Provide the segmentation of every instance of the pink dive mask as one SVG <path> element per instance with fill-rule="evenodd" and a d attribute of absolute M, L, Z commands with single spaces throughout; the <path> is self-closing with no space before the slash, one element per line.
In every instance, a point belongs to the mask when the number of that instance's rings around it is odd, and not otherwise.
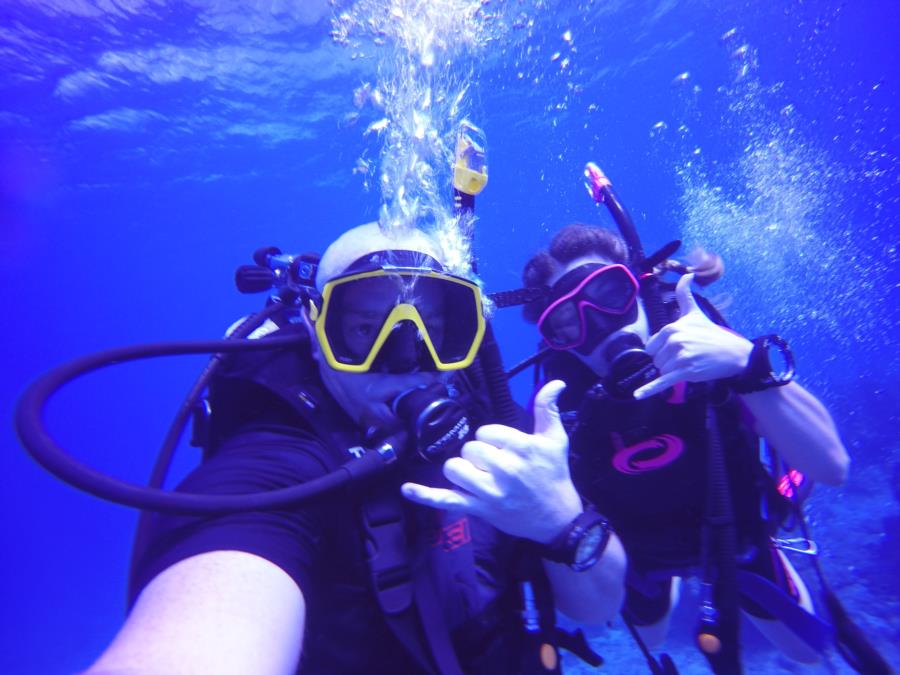
<path fill-rule="evenodd" d="M 551 349 L 560 350 L 576 349 L 587 341 L 598 342 L 636 319 L 635 302 L 639 288 L 639 282 L 625 265 L 619 264 L 588 263 L 572 270 L 559 279 L 551 290 L 551 297 L 556 296 L 538 319 L 538 330 Z M 585 311 L 587 307 L 593 310 L 589 326 Z"/>

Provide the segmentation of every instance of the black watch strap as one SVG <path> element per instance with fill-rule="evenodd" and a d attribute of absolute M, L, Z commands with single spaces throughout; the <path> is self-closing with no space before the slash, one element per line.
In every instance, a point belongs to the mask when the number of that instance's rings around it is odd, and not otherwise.
<path fill-rule="evenodd" d="M 786 341 L 777 335 L 766 335 L 752 340 L 754 346 L 746 367 L 743 372 L 726 380 L 731 389 L 737 393 L 744 394 L 761 391 L 774 387 L 784 386 L 793 380 L 795 371 L 793 355 Z M 770 352 L 774 347 L 783 361 L 783 368 L 776 372 L 771 363 Z"/>
<path fill-rule="evenodd" d="M 584 511 L 575 518 L 553 541 L 541 547 L 541 556 L 550 561 L 564 563 L 576 571 L 583 571 L 595 565 L 605 551 L 611 536 L 611 530 L 608 520 L 594 509 L 591 505 L 587 505 Z"/>

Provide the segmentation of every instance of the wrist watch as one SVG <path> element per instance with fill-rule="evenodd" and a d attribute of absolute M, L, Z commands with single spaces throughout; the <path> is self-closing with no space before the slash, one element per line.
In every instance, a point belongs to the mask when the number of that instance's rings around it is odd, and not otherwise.
<path fill-rule="evenodd" d="M 584 571 L 596 564 L 607 547 L 611 534 L 611 530 L 608 520 L 596 511 L 592 506 L 588 505 L 554 540 L 542 547 L 541 556 L 548 560 L 565 564 L 575 571 Z"/>
<path fill-rule="evenodd" d="M 753 339 L 753 347 L 746 367 L 741 373 L 725 380 L 733 391 L 740 394 L 746 394 L 765 390 L 774 387 L 784 386 L 794 379 L 795 367 L 793 355 L 786 341 L 777 335 L 768 335 Z M 783 369 L 778 372 L 773 369 L 770 358 L 770 350 L 775 347 L 783 361 Z"/>

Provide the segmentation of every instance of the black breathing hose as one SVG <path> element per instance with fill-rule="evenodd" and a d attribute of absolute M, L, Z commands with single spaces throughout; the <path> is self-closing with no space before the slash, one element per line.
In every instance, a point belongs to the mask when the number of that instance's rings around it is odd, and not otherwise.
<path fill-rule="evenodd" d="M 284 337 L 272 337 L 255 340 L 219 340 L 188 342 L 169 342 L 118 348 L 82 357 L 51 370 L 29 386 L 19 401 L 15 417 L 16 426 L 21 442 L 38 463 L 65 482 L 101 498 L 118 503 L 147 510 L 184 514 L 209 515 L 249 510 L 270 509 L 294 504 L 363 477 L 385 466 L 387 460 L 377 452 L 370 452 L 344 465 L 331 474 L 301 485 L 261 493 L 230 495 L 215 495 L 168 492 L 156 488 L 137 486 L 106 475 L 78 461 L 63 450 L 46 430 L 43 418 L 49 399 L 65 384 L 85 374 L 111 365 L 140 359 L 176 355 L 263 350 L 296 345 L 306 337 L 299 335 Z"/>
<path fill-rule="evenodd" d="M 500 352 L 490 322 L 486 320 L 485 331 L 479 353 L 479 359 L 497 422 L 514 427 L 519 427 L 522 417 L 520 410 L 513 400 L 509 384 L 509 379 L 504 369 Z M 477 261 L 472 253 L 474 246 L 474 227 L 475 195 L 453 187 L 454 209 L 460 229 L 460 233 L 470 251 L 472 271 L 477 273 Z"/>
<path fill-rule="evenodd" d="M 482 368 L 497 422 L 508 426 L 519 427 L 522 417 L 520 409 L 513 400 L 507 376 L 503 366 L 502 359 L 491 325 L 487 323 L 483 341 L 479 354 Z"/>
<path fill-rule="evenodd" d="M 728 480 L 725 456 L 715 408 L 711 403 L 707 403 L 708 467 L 708 503 L 705 526 L 708 530 L 708 545 L 711 550 L 708 555 L 707 567 L 712 563 L 717 575 L 713 581 L 715 605 L 718 615 L 720 650 L 717 654 L 704 652 L 715 674 L 736 675 L 742 672 L 740 657 L 737 570 L 737 542 L 734 511 Z"/>
<path fill-rule="evenodd" d="M 162 488 L 180 438 L 197 402 L 202 395 L 209 382 L 221 366 L 225 353 L 219 352 L 212 355 L 209 362 L 199 376 L 183 401 L 171 423 L 158 454 L 148 485 L 151 488 Z M 238 340 L 245 338 L 274 314 L 285 309 L 284 304 L 272 303 L 259 312 L 248 317 L 237 326 L 227 339 Z"/>

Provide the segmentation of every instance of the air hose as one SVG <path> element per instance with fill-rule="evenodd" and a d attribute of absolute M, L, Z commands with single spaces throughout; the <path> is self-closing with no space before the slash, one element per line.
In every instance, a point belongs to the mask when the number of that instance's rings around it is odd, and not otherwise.
<path fill-rule="evenodd" d="M 854 671 L 868 675 L 893 675 L 894 671 L 883 656 L 875 648 L 859 626 L 850 617 L 840 600 L 825 579 L 818 556 L 814 555 L 811 560 L 819 582 L 822 599 L 834 628 L 834 645 L 840 655 Z M 812 541 L 808 524 L 796 491 L 791 496 L 791 503 L 803 535 L 808 541 Z"/>
<path fill-rule="evenodd" d="M 161 447 L 148 484 L 149 488 L 162 488 L 176 448 L 195 406 L 212 378 L 221 366 L 225 353 L 220 352 L 214 354 L 191 388 L 178 410 L 167 432 Z M 228 336 L 228 340 L 239 340 L 248 336 L 274 314 L 285 309 L 283 304 L 272 302 L 259 312 L 246 318 Z"/>
<path fill-rule="evenodd" d="M 50 398 L 64 385 L 83 375 L 101 368 L 129 361 L 165 356 L 210 353 L 218 354 L 242 351 L 251 351 L 293 346 L 305 338 L 301 334 L 287 337 L 270 337 L 257 340 L 226 340 L 166 342 L 112 349 L 82 357 L 51 370 L 32 384 L 21 397 L 15 415 L 16 426 L 21 442 L 38 463 L 65 482 L 103 499 L 138 508 L 171 513 L 209 515 L 249 510 L 270 509 L 294 504 L 364 477 L 378 470 L 393 459 L 388 453 L 367 452 L 361 458 L 350 461 L 331 474 L 301 485 L 261 493 L 230 495 L 205 495 L 164 491 L 158 488 L 137 486 L 106 475 L 78 461 L 61 448 L 45 428 L 43 416 Z"/>
<path fill-rule="evenodd" d="M 708 450 L 708 487 L 706 520 L 704 531 L 705 587 L 712 592 L 712 598 L 706 598 L 701 607 L 701 618 L 697 638 L 698 645 L 706 657 L 715 673 L 722 675 L 739 675 L 742 671 L 740 656 L 737 571 L 737 541 L 734 511 L 728 480 L 725 456 L 715 408 L 712 403 L 707 403 L 706 418 Z"/>
<path fill-rule="evenodd" d="M 519 428 L 522 416 L 520 409 L 514 401 L 510 390 L 509 381 L 504 369 L 499 349 L 491 326 L 488 322 L 479 354 L 483 372 L 498 423 Z"/>

